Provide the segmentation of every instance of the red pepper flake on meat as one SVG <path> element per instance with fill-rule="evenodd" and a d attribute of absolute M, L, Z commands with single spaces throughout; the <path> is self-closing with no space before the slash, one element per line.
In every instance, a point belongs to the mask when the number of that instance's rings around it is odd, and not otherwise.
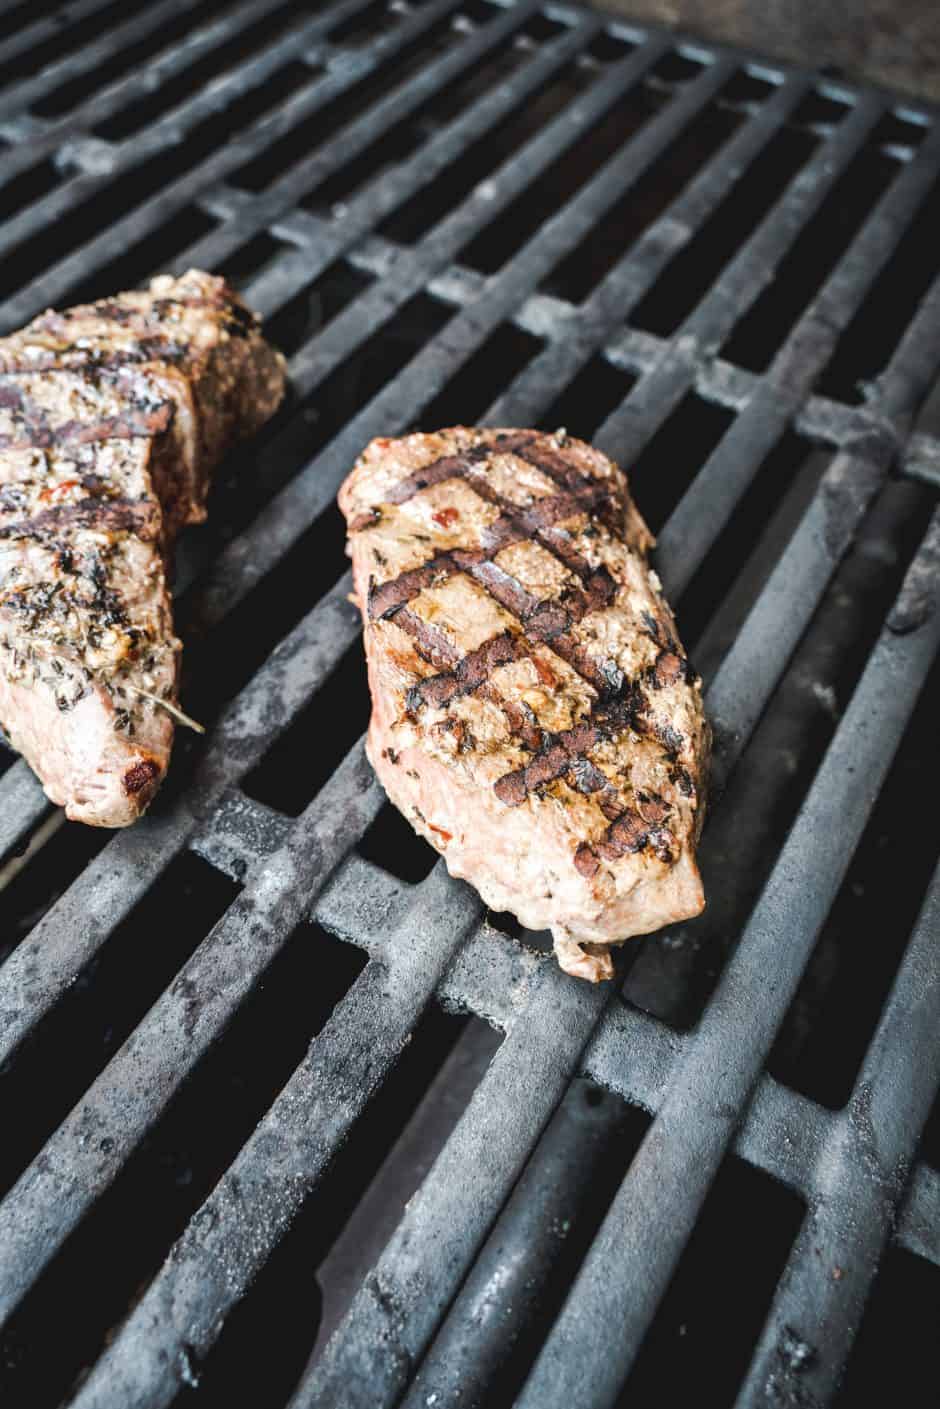
<path fill-rule="evenodd" d="M 38 498 L 43 501 L 48 502 L 56 501 L 62 498 L 71 490 L 77 488 L 81 488 L 81 481 L 74 479 L 64 481 L 57 485 L 50 486 L 40 492 Z"/>
<path fill-rule="evenodd" d="M 536 653 L 531 658 L 541 683 L 550 688 L 554 687 L 558 683 L 555 675 L 547 663 Z"/>
<path fill-rule="evenodd" d="M 444 829 L 430 823 L 427 823 L 429 830 L 438 834 L 441 836 L 445 845 L 452 839 L 452 834 Z"/>
<path fill-rule="evenodd" d="M 451 527 L 455 522 L 459 520 L 460 515 L 458 509 L 451 507 L 446 507 L 432 514 L 432 519 L 441 526 L 445 528 Z"/>

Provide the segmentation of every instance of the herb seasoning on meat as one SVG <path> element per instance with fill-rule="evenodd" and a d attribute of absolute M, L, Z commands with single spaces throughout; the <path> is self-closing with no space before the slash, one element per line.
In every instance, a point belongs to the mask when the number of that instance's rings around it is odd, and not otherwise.
<path fill-rule="evenodd" d="M 228 447 L 270 418 L 284 394 L 283 359 L 262 339 L 257 319 L 219 278 L 193 271 L 180 278 L 158 277 L 148 289 L 60 313 L 49 310 L 20 332 L 0 340 L 0 714 L 6 734 L 37 772 L 49 797 L 73 819 L 107 827 L 134 822 L 154 796 L 168 765 L 175 721 L 193 726 L 176 701 L 180 645 L 174 635 L 167 579 L 174 542 L 180 527 L 203 520 L 211 472 Z"/>
<path fill-rule="evenodd" d="M 674 620 L 645 557 L 654 540 L 630 499 L 625 474 L 601 453 L 563 433 L 458 429 L 372 442 L 341 489 L 340 502 L 348 524 L 357 600 L 363 611 L 373 709 L 368 753 L 390 797 L 445 860 L 452 874 L 472 882 L 495 911 L 511 911 L 530 929 L 552 928 L 558 962 L 569 972 L 594 981 L 612 976 L 611 945 L 699 913 L 705 901 L 694 852 L 703 817 L 709 738 L 698 681 L 678 641 Z"/>

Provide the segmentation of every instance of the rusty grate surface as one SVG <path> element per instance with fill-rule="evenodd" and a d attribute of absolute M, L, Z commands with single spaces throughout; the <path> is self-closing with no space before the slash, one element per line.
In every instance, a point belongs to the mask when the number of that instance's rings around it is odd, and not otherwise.
<path fill-rule="evenodd" d="M 180 742 L 168 787 L 149 817 L 111 838 L 64 827 L 21 762 L 8 758 L 0 778 L 0 1393 L 4 1403 L 150 1406 L 224 1398 L 219 1367 L 235 1340 L 259 1348 L 240 1317 L 269 1294 L 272 1268 L 301 1254 L 326 1269 L 369 1196 L 350 1169 L 375 1171 L 376 1187 L 437 1087 L 464 1094 L 438 1147 L 338 1303 L 308 1365 L 267 1367 L 260 1403 L 351 1406 L 666 1403 L 691 1384 L 741 1406 L 850 1403 L 896 1329 L 888 1303 L 935 1305 L 940 1272 L 938 878 L 931 830 L 916 823 L 936 779 L 940 130 L 933 112 L 873 91 L 612 20 L 577 6 L 485 0 L 10 5 L 0 14 L 0 324 L 10 330 L 49 304 L 96 296 L 190 264 L 227 272 L 291 356 L 292 402 L 258 441 L 223 469 L 209 526 L 183 545 L 177 615 L 188 644 L 186 705 L 212 725 L 205 743 Z M 359 740 L 367 706 L 335 497 L 351 461 L 369 438 L 423 424 L 565 425 L 633 468 L 634 495 L 659 534 L 658 568 L 706 685 L 716 731 L 716 802 L 702 850 L 710 910 L 694 924 L 623 953 L 622 984 L 591 990 L 560 975 L 543 939 L 483 913 L 384 809 Z M 727 1354 L 683 1319 L 705 1256 L 728 1260 Z M 914 1321 L 902 1346 L 910 1366 L 933 1357 L 930 1323 Z M 500 1035 L 480 1045 L 480 1023 L 434 1038 L 441 1011 L 483 1019 Z M 456 1059 L 476 1031 L 472 1081 Z"/>

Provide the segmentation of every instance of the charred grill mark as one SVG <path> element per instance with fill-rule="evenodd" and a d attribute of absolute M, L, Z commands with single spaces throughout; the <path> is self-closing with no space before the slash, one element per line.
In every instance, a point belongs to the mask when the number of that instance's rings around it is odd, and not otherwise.
<path fill-rule="evenodd" d="M 451 479 L 467 477 L 475 458 L 481 458 L 473 450 L 462 454 L 443 457 L 427 466 L 412 473 L 389 491 L 384 502 L 395 505 L 403 504 L 424 489 Z"/>
<path fill-rule="evenodd" d="M 131 321 L 133 317 L 139 316 L 139 310 L 125 304 L 121 304 L 116 301 L 102 301 L 95 304 L 95 314 L 107 320 L 122 325 Z M 64 321 L 63 315 L 57 315 L 57 322 Z M 42 321 L 38 320 L 39 326 L 43 325 Z"/>
<path fill-rule="evenodd" d="M 366 528 L 372 527 L 381 521 L 382 515 L 380 510 L 376 508 L 367 511 L 359 515 L 349 523 L 348 528 L 349 533 L 352 534 L 359 532 Z"/>
<path fill-rule="evenodd" d="M 685 742 L 684 736 L 671 726 L 660 721 L 655 721 L 652 727 L 653 732 L 668 754 L 676 756 L 680 753 Z"/>
<path fill-rule="evenodd" d="M 670 771 L 669 778 L 686 798 L 691 798 L 695 796 L 695 786 L 692 778 L 688 770 L 677 764 Z"/>
<path fill-rule="evenodd" d="M 169 402 L 150 409 L 132 408 L 110 417 L 105 417 L 86 423 L 70 420 L 54 425 L 49 424 L 47 416 L 39 410 L 30 415 L 19 409 L 14 419 L 22 427 L 18 432 L 0 434 L 0 449 L 46 449 L 70 443 L 88 443 L 111 439 L 151 438 L 167 430 L 172 422 L 174 409 Z M 0 396 L 6 389 L 0 387 Z"/>
<path fill-rule="evenodd" d="M 396 624 L 414 638 L 418 652 L 422 658 L 441 669 L 452 669 L 460 663 L 459 653 L 450 643 L 444 633 L 425 621 L 405 606 L 396 615 Z"/>
<path fill-rule="evenodd" d="M 653 668 L 651 680 L 654 688 L 661 689 L 676 683 L 685 674 L 685 662 L 674 652 L 662 650 L 657 657 Z"/>
<path fill-rule="evenodd" d="M 572 547 L 569 536 L 554 526 L 561 520 L 602 506 L 614 497 L 614 487 L 611 483 L 595 480 L 566 465 L 560 456 L 525 450 L 537 437 L 527 434 L 504 436 L 491 445 L 476 446 L 461 454 L 446 456 L 410 474 L 389 491 L 385 502 L 394 505 L 405 503 L 424 488 L 453 479 L 464 479 L 478 495 L 501 510 L 501 517 L 483 533 L 483 545 L 491 556 L 515 542 L 536 538 L 570 570 L 583 577 L 591 571 L 589 563 Z M 561 488 L 561 493 L 544 497 L 526 508 L 512 504 L 491 488 L 486 476 L 486 463 L 494 453 L 512 453 L 541 469 Z M 351 533 L 372 526 L 381 519 L 381 510 L 376 508 L 356 517 L 350 525 Z"/>
<path fill-rule="evenodd" d="M 656 793 L 638 792 L 637 797 L 637 808 L 644 822 L 651 826 L 657 825 L 665 821 L 671 810 L 670 805 Z"/>
<path fill-rule="evenodd" d="M 453 667 L 444 673 L 424 679 L 409 690 L 406 701 L 407 708 L 414 713 L 424 704 L 437 708 L 445 706 L 457 697 L 473 692 L 489 681 L 490 674 L 497 666 L 507 664 L 518 658 L 522 652 L 521 638 L 507 632 L 486 642 L 482 646 L 459 659 Z M 416 621 L 421 619 L 412 617 Z"/>
<path fill-rule="evenodd" d="M 537 442 L 534 437 L 529 441 L 512 452 L 562 487 L 573 491 L 580 488 L 592 479 L 569 462 L 546 442 L 546 437 L 540 437 Z M 534 442 L 538 448 L 531 448 Z"/>
<path fill-rule="evenodd" d="M 397 505 L 405 502 L 423 489 L 450 479 L 468 477 L 477 464 L 486 460 L 493 454 L 516 453 L 536 438 L 527 432 L 516 435 L 511 434 L 500 437 L 492 444 L 474 446 L 459 454 L 444 456 L 411 473 L 390 491 L 385 502 Z"/>
<path fill-rule="evenodd" d="M 600 862 L 593 848 L 587 843 L 582 843 L 575 851 L 573 861 L 576 870 L 587 879 L 592 879 L 599 869 Z"/>
<path fill-rule="evenodd" d="M 638 689 L 630 689 L 603 709 L 595 707 L 588 716 L 570 729 L 546 737 L 540 756 L 524 768 L 505 775 L 493 785 L 497 796 L 509 805 L 519 805 L 531 789 L 555 780 L 585 764 L 587 769 L 577 775 L 574 784 L 582 793 L 599 791 L 609 780 L 583 756 L 599 742 L 616 737 L 627 728 L 642 729 L 642 698 Z M 610 784 L 612 797 L 617 794 Z M 592 781 L 595 786 L 581 786 Z"/>
<path fill-rule="evenodd" d="M 601 730 L 592 721 L 585 721 L 569 730 L 549 736 L 543 750 L 525 768 L 506 774 L 493 785 L 496 796 L 507 806 L 517 806 L 524 802 L 530 791 L 561 777 L 581 761 L 580 757 L 601 738 Z"/>
<path fill-rule="evenodd" d="M 390 619 L 424 590 L 446 579 L 456 570 L 451 554 L 442 554 L 428 561 L 420 567 L 401 574 L 378 587 L 370 583 L 368 595 L 368 613 L 370 621 Z"/>
<path fill-rule="evenodd" d="M 407 691 L 405 708 L 414 715 L 423 705 L 442 709 L 460 696 L 476 693 L 500 707 L 506 716 L 511 732 L 533 751 L 541 747 L 544 736 L 531 709 L 524 702 L 506 699 L 491 685 L 489 677 L 496 667 L 523 657 L 528 650 L 524 639 L 509 632 L 492 639 L 461 659 L 440 632 L 423 621 L 405 607 L 394 620 L 414 637 L 419 654 L 432 663 L 451 667 L 420 682 Z"/>
<path fill-rule="evenodd" d="M 144 338 L 138 338 L 132 345 L 116 349 L 106 346 L 82 346 L 76 343 L 65 342 L 55 348 L 43 348 L 38 344 L 29 344 L 28 358 L 18 348 L 10 352 L 0 348 L 0 371 L 7 375 L 34 373 L 38 371 L 74 371 L 85 367 L 98 372 L 111 372 L 127 367 L 151 363 L 178 364 L 186 358 L 189 350 L 183 345 L 158 335 L 152 335 Z"/>
<path fill-rule="evenodd" d="M 437 554 L 425 563 L 377 586 L 370 587 L 368 607 L 370 620 L 387 619 L 422 591 L 459 571 L 472 575 L 500 600 L 494 585 L 501 584 L 503 590 L 512 582 L 512 601 L 525 601 L 530 612 L 538 601 L 491 561 L 503 548 L 537 537 L 543 541 L 552 522 L 592 506 L 599 494 L 608 492 L 601 486 L 589 487 L 589 505 L 579 497 L 566 494 L 546 498 L 528 511 L 506 512 L 485 530 L 481 549 L 456 549 Z M 606 569 L 592 569 L 583 558 L 567 545 L 555 555 L 586 582 L 589 595 L 597 596 L 599 582 L 614 583 Z M 363 515 L 353 522 L 366 528 L 378 520 Z M 598 607 L 611 600 L 612 592 L 608 594 Z M 549 550 L 555 551 L 557 545 L 553 541 Z M 585 611 L 595 609 L 586 605 Z"/>
<path fill-rule="evenodd" d="M 538 600 L 513 577 L 484 555 L 475 560 L 472 554 L 458 552 L 453 555 L 459 566 L 481 584 L 498 603 L 524 622 L 539 605 Z"/>
<path fill-rule="evenodd" d="M 393 580 L 394 593 L 384 593 L 384 586 L 369 592 L 369 618 L 394 619 L 414 636 L 418 636 L 420 618 L 409 612 L 410 622 L 401 621 L 403 604 L 446 574 L 448 561 L 458 556 L 462 567 L 483 584 L 494 598 L 519 618 L 523 635 L 512 637 L 513 651 L 507 656 L 505 645 L 497 646 L 506 636 L 496 637 L 468 655 L 450 672 L 453 677 L 453 694 L 463 694 L 484 684 L 495 667 L 533 654 L 533 643 L 546 643 L 594 687 L 603 686 L 604 678 L 571 633 L 574 626 L 587 613 L 610 603 L 616 592 L 616 584 L 605 568 L 596 570 L 586 587 L 576 586 L 555 601 L 540 602 L 488 559 L 472 561 L 474 555 L 462 552 L 437 557 L 422 567 Z M 450 698 L 446 678 L 442 676 L 433 698 L 424 692 L 415 693 L 410 709 L 428 701 L 440 707 Z M 472 662 L 471 674 L 461 673 L 466 662 Z M 398 601 L 399 591 L 405 600 Z"/>
<path fill-rule="evenodd" d="M 584 795 L 594 796 L 600 808 L 609 821 L 615 821 L 623 805 L 618 791 L 604 773 L 599 769 L 585 756 L 577 758 L 567 773 L 567 780 L 571 786 Z"/>
<path fill-rule="evenodd" d="M 160 537 L 161 523 L 156 504 L 150 499 L 133 500 L 122 496 L 109 498 L 93 495 L 74 503 L 53 506 L 30 517 L 0 526 L 0 539 L 33 539 L 39 541 L 49 541 L 68 528 L 93 527 L 106 532 L 129 532 L 146 541 L 155 541 Z"/>
<path fill-rule="evenodd" d="M 662 862 L 670 865 L 676 858 L 676 841 L 674 835 L 664 823 L 671 810 L 668 804 L 656 794 L 637 793 L 637 806 L 624 808 L 610 824 L 601 840 L 594 844 L 583 843 L 574 852 L 573 863 L 579 873 L 589 879 L 596 874 L 602 859 L 613 862 L 628 854 L 637 854 L 648 849 Z"/>
<path fill-rule="evenodd" d="M 428 635 L 432 630 L 405 605 L 422 591 L 461 571 L 471 576 L 519 621 L 523 634 L 503 633 L 409 690 L 405 706 L 414 714 L 424 705 L 446 707 L 454 698 L 477 691 L 501 705 L 512 732 L 536 754 L 526 766 L 506 773 L 493 784 L 496 795 L 508 808 L 521 805 L 531 792 L 563 777 L 580 793 L 594 797 L 610 825 L 597 844 L 584 843 L 576 849 L 572 862 L 583 877 L 593 878 L 602 863 L 649 849 L 665 863 L 675 859 L 675 837 L 664 824 L 671 807 L 656 794 L 637 794 L 635 806 L 625 806 L 617 788 L 586 755 L 599 742 L 618 736 L 627 728 L 657 739 L 674 759 L 685 741 L 673 727 L 651 717 L 644 687 L 659 691 L 691 676 L 691 668 L 667 624 L 647 611 L 642 618 L 647 633 L 659 648 L 655 663 L 636 681 L 628 681 L 614 661 L 594 661 L 572 631 L 585 615 L 611 605 L 619 587 L 605 566 L 593 570 L 557 523 L 584 511 L 599 511 L 616 537 L 618 529 L 610 514 L 617 486 L 585 476 L 536 436 L 523 436 L 443 458 L 411 474 L 391 491 L 386 503 L 402 504 L 426 487 L 458 477 L 468 481 L 481 498 L 500 507 L 500 517 L 484 531 L 480 549 L 451 549 L 369 592 L 369 620 L 394 618 L 425 647 L 425 657 L 436 662 Z M 532 643 L 546 644 L 599 693 L 588 716 L 570 729 L 552 735 L 540 729 L 531 709 L 522 702 L 502 699 L 489 683 L 493 669 L 525 657 L 538 661 Z M 537 540 L 581 580 L 554 599 L 540 600 L 492 560 L 501 549 L 516 542 Z M 510 504 L 493 490 L 485 478 L 485 464 L 492 454 L 509 451 L 541 471 L 560 489 L 526 508 Z M 380 508 L 357 517 L 350 530 L 372 526 L 382 517 Z M 694 794 L 691 776 L 679 768 L 674 781 L 685 796 Z"/>

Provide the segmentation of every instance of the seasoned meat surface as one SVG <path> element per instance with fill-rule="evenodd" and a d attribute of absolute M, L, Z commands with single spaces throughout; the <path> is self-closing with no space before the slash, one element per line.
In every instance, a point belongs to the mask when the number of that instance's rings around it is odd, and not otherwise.
<path fill-rule="evenodd" d="M 369 757 L 391 799 L 445 860 L 452 874 L 472 882 L 492 909 L 513 912 L 528 929 L 552 929 L 558 961 L 569 972 L 596 982 L 613 975 L 610 946 L 699 913 L 705 903 L 694 851 L 703 818 L 709 734 L 701 703 L 701 686 L 677 638 L 674 619 L 646 557 L 653 539 L 631 500 L 623 471 L 599 452 L 565 433 L 459 428 L 370 443 L 341 489 L 339 501 L 347 521 L 356 595 L 362 610 L 373 710 L 368 737 Z"/>
<path fill-rule="evenodd" d="M 253 431 L 275 411 L 283 393 L 283 359 L 262 340 L 257 319 L 219 278 L 193 271 L 178 279 L 161 276 L 148 289 L 60 313 L 48 312 L 0 343 L 0 726 L 35 769 L 52 801 L 64 805 L 70 818 L 108 827 L 134 822 L 153 797 L 166 771 L 173 737 L 180 645 L 173 632 L 166 568 L 179 527 L 203 520 L 211 471 L 232 443 Z"/>

